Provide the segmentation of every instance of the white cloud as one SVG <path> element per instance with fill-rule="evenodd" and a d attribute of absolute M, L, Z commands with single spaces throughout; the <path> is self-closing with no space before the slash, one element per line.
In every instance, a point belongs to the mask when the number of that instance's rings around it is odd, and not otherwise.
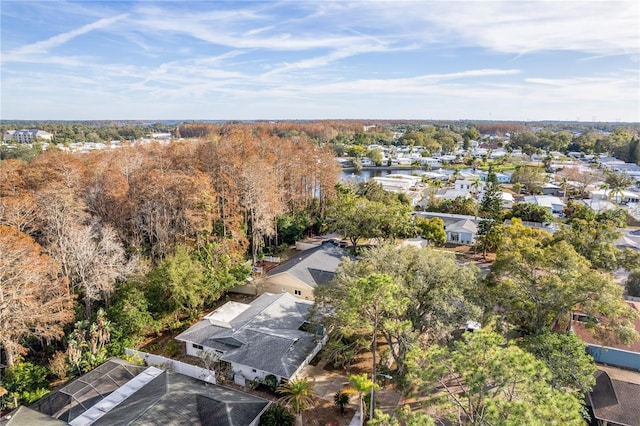
<path fill-rule="evenodd" d="M 51 37 L 45 40 L 24 46 L 17 49 L 10 53 L 10 57 L 28 56 L 38 54 L 47 53 L 53 48 L 57 47 L 64 44 L 77 37 L 95 30 L 107 28 L 111 26 L 118 21 L 121 20 L 127 16 L 125 13 L 120 15 L 101 19 L 73 30 Z"/>
<path fill-rule="evenodd" d="M 115 10 L 123 4 L 85 3 L 74 16 L 96 21 L 35 43 L 2 51 L 2 109 L 14 117 L 28 117 L 49 107 L 49 114 L 89 114 L 91 119 L 108 110 L 110 117 L 142 110 L 148 118 L 172 118 L 169 113 L 179 112 L 181 118 L 310 118 L 322 115 L 335 118 L 376 117 L 490 118 L 511 118 L 568 119 L 611 116 L 639 120 L 640 108 L 637 60 L 640 38 L 638 2 L 627 1 L 524 1 L 324 2 L 275 2 L 210 4 L 196 1 L 188 7 L 176 2 L 136 3 L 131 10 Z M 83 36 L 96 31 L 95 38 L 106 48 L 81 51 Z M 68 44 L 77 55 L 64 57 L 57 48 Z M 65 3 L 64 16 L 71 16 L 75 3 Z M 549 63 L 550 56 L 565 61 L 562 66 Z M 50 108 L 73 103 L 74 109 Z M 1 34 L 5 40 L 11 36 L 4 27 Z"/>

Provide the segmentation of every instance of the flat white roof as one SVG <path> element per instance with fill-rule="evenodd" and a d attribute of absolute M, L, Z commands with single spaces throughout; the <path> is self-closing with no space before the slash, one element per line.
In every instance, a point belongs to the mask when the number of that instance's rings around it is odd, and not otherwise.
<path fill-rule="evenodd" d="M 216 325 L 224 327 L 230 327 L 230 322 L 243 312 L 250 308 L 250 305 L 232 301 L 229 301 L 222 306 L 216 310 L 206 315 L 204 318 L 209 320 L 212 325 Z"/>

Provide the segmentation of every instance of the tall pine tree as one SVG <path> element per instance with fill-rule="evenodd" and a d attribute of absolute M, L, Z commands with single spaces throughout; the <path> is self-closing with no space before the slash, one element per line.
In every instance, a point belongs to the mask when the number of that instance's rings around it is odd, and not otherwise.
<path fill-rule="evenodd" d="M 500 225 L 502 220 L 502 197 L 500 188 L 495 174 L 490 168 L 484 192 L 480 205 L 479 213 L 482 218 L 478 225 L 478 237 L 483 250 L 483 257 L 486 258 L 487 250 L 491 247 L 495 247 L 499 241 L 500 237 L 501 229 Z"/>

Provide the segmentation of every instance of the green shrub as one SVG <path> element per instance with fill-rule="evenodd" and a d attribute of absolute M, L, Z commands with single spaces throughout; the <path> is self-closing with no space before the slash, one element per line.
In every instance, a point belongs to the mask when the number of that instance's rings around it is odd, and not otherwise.
<path fill-rule="evenodd" d="M 50 390 L 45 388 L 39 388 L 32 391 L 26 391 L 21 394 L 21 399 L 24 405 L 30 405 L 34 403 L 43 397 L 50 393 Z"/>
<path fill-rule="evenodd" d="M 273 375 L 269 374 L 270 375 L 265 376 L 263 383 L 266 386 L 272 391 L 275 392 L 278 386 L 278 382 L 277 378 Z"/>
<path fill-rule="evenodd" d="M 49 384 L 47 378 L 48 374 L 48 370 L 44 367 L 25 362 L 21 362 L 5 370 L 4 375 L 0 383 L 0 387 L 7 391 L 5 395 L 0 398 L 0 410 L 17 408 L 20 405 L 29 405 L 36 401 L 49 392 L 48 387 Z"/>
<path fill-rule="evenodd" d="M 294 424 L 295 418 L 286 408 L 281 405 L 272 405 L 261 417 L 260 422 L 260 426 L 291 426 Z"/>
<path fill-rule="evenodd" d="M 629 296 L 636 297 L 640 297 L 640 270 L 632 272 L 629 276 L 626 282 L 626 289 Z"/>
<path fill-rule="evenodd" d="M 48 374 L 48 370 L 44 367 L 25 362 L 21 362 L 5 370 L 4 375 L 2 379 L 3 385 L 9 392 L 16 392 L 20 393 L 25 392 L 34 391 L 39 388 L 48 388 L 48 382 L 47 378 Z"/>
<path fill-rule="evenodd" d="M 171 358 L 176 356 L 179 355 L 182 349 L 182 344 L 176 340 L 173 340 L 173 339 L 168 342 L 166 347 L 165 350 L 166 355 Z"/>

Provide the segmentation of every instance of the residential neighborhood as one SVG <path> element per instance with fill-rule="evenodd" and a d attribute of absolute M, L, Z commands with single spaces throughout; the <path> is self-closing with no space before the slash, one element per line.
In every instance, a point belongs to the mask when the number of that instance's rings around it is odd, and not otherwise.
<path fill-rule="evenodd" d="M 638 424 L 632 396 L 640 382 L 639 320 L 640 208 L 640 190 L 634 164 L 615 159 L 611 153 L 533 152 L 517 147 L 519 132 L 481 133 L 440 150 L 403 142 L 418 131 L 452 134 L 451 125 L 395 127 L 388 143 L 307 145 L 301 152 L 299 139 L 282 138 L 279 145 L 262 144 L 276 124 L 206 127 L 219 134 L 217 142 L 184 136 L 200 125 L 181 125 L 168 132 L 152 131 L 134 140 L 57 144 L 55 132 L 46 144 L 6 139 L 4 155 L 36 155 L 3 160 L 2 210 L 2 249 L 26 265 L 41 265 L 42 271 L 62 265 L 70 271 L 61 282 L 51 271 L 39 275 L 50 293 L 63 295 L 43 322 L 54 320 L 54 328 L 77 319 L 65 340 L 58 341 L 45 366 L 20 354 L 32 352 L 21 335 L 13 334 L 23 349 L 8 351 L 13 341 L 3 341 L 1 397 L 6 411 L 0 424 L 204 424 L 257 425 L 274 415 L 314 424 L 362 425 L 374 418 L 443 419 L 463 409 L 429 402 L 435 394 L 452 401 L 469 396 L 437 387 L 440 382 L 463 376 L 462 368 L 481 368 L 477 350 L 482 347 L 517 375 L 531 394 L 545 386 L 531 410 L 563 403 L 568 425 L 586 409 L 599 424 Z M 568 379 L 544 355 L 572 347 L 570 367 L 576 373 Z M 365 125 L 359 138 L 384 136 L 380 125 Z M 15 378 L 26 368 L 35 382 L 27 392 Z M 434 356 L 453 373 L 440 377 L 428 359 Z M 458 364 L 449 347 L 465 352 L 472 363 Z M 72 287 L 80 310 L 74 315 L 69 308 Z M 7 265 L 13 277 L 33 267 Z M 237 140 L 244 140 L 245 156 L 237 156 Z M 295 403 L 292 395 L 308 394 L 307 402 Z M 48 385 L 53 374 L 61 379 L 55 388 Z M 501 378 L 488 378 L 488 386 L 499 386 Z M 541 377 L 529 376 L 528 367 L 540 371 Z M 523 309 L 521 300 L 539 301 Z M 41 263 L 50 257 L 59 263 Z"/>
<path fill-rule="evenodd" d="M 100 1 L 0 0 L 0 397 L 0 426 L 640 426 L 640 4 L 639 0 L 547 1 L 353 1 Z"/>

